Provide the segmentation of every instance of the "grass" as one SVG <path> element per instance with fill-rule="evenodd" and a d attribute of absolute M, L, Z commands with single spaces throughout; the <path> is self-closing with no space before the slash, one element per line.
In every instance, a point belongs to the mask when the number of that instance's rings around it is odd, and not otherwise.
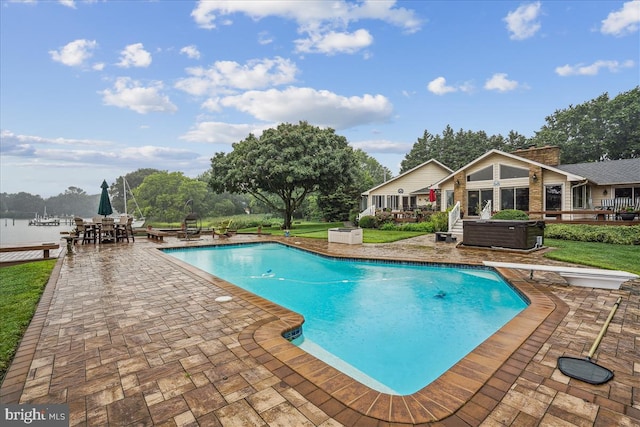
<path fill-rule="evenodd" d="M 327 223 L 304 223 L 294 223 L 293 227 L 290 231 L 291 236 L 308 237 L 306 238 L 328 239 L 328 228 L 344 227 L 343 222 Z M 389 243 L 425 234 L 424 232 L 394 231 L 386 231 L 375 229 L 363 229 L 363 243 Z M 285 231 L 278 228 L 263 228 L 261 232 L 276 235 L 284 235 Z M 246 228 L 238 231 L 253 233 L 257 233 L 257 228 Z"/>
<path fill-rule="evenodd" d="M 572 241 L 552 239 L 545 239 L 545 245 L 557 249 L 546 254 L 545 257 L 560 261 L 568 262 L 606 269 L 622 270 L 640 275 L 640 245 L 620 245 L 601 243 Z"/>
<path fill-rule="evenodd" d="M 57 260 L 46 260 L 48 261 L 33 262 L 7 267 L 3 267 L 0 271 L 1 278 L 0 283 L 0 378 L 4 378 L 7 369 L 21 339 L 35 311 L 38 302 Z"/>

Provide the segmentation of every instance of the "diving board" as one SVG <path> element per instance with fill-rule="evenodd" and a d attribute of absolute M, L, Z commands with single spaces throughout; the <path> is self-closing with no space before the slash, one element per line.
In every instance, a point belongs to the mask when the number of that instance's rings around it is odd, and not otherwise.
<path fill-rule="evenodd" d="M 533 279 L 533 271 L 547 271 L 556 273 L 562 277 L 570 284 L 576 286 L 609 289 L 619 289 L 621 284 L 629 280 L 640 278 L 637 274 L 616 270 L 596 269 L 534 264 L 512 263 L 503 262 L 483 261 L 485 266 L 526 270 L 530 270 L 530 279 Z"/>

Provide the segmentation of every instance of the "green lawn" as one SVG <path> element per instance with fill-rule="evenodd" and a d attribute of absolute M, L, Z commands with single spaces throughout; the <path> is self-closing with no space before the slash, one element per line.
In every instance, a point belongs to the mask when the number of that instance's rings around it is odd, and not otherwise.
<path fill-rule="evenodd" d="M 584 242 L 571 241 L 551 239 L 545 239 L 544 245 L 558 249 L 546 253 L 545 257 L 556 260 L 586 265 L 606 269 L 622 270 L 640 275 L 640 245 L 618 245 L 602 243 Z"/>
<path fill-rule="evenodd" d="M 56 263 L 56 260 L 32 262 L 14 266 L 0 268 L 0 378 L 4 378 L 7 369 L 19 342 L 33 315 L 38 302 L 51 273 Z"/>

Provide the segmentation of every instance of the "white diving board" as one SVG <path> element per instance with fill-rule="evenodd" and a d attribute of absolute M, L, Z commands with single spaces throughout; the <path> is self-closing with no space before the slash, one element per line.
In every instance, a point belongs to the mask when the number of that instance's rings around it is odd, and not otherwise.
<path fill-rule="evenodd" d="M 617 270 L 613 270 L 586 268 L 581 268 L 547 265 L 483 261 L 485 266 L 526 270 L 530 270 L 530 278 L 533 279 L 533 271 L 548 271 L 556 273 L 562 277 L 570 284 L 575 286 L 599 288 L 610 289 L 619 289 L 621 284 L 629 280 L 636 279 L 640 277 L 635 274 Z"/>

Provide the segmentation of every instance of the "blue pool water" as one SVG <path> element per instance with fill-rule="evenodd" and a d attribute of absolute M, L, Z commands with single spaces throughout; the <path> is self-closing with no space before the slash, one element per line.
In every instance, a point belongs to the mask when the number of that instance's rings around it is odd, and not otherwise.
<path fill-rule="evenodd" d="M 168 254 L 296 312 L 304 315 L 303 337 L 292 341 L 303 349 L 372 388 L 388 393 L 401 395 L 412 394 L 429 384 L 524 309 L 528 303 L 494 271 L 478 268 L 452 268 L 415 263 L 387 263 L 378 261 L 344 260 L 325 257 L 276 243 L 267 243 L 167 250 Z"/>

